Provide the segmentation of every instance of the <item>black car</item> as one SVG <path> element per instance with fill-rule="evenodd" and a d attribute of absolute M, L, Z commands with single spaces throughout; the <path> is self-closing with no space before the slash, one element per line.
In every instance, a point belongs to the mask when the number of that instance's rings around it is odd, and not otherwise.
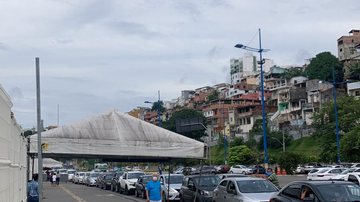
<path fill-rule="evenodd" d="M 196 175 L 200 174 L 200 172 L 203 174 L 216 174 L 218 172 L 216 168 L 214 167 L 216 166 L 201 166 L 203 167 L 198 167 L 195 171 L 191 172 L 192 175 Z"/>
<path fill-rule="evenodd" d="M 145 188 L 147 183 L 151 180 L 152 180 L 152 175 L 144 175 L 140 176 L 135 184 L 135 195 L 136 197 L 140 197 L 145 199 L 146 197 L 146 193 Z"/>
<path fill-rule="evenodd" d="M 111 182 L 111 186 L 110 190 L 113 191 L 119 192 L 119 185 L 120 187 L 119 180 L 120 178 L 123 174 L 123 172 L 116 172 L 113 177 L 112 181 Z"/>
<path fill-rule="evenodd" d="M 114 175 L 114 173 L 103 173 L 105 174 L 101 175 L 100 181 L 99 183 L 99 187 L 102 189 L 106 189 L 104 190 L 110 189 L 112 180 Z"/>
<path fill-rule="evenodd" d="M 265 174 L 266 173 L 266 169 L 262 166 L 261 165 L 257 165 L 251 168 L 252 170 L 252 174 Z"/>
<path fill-rule="evenodd" d="M 212 202 L 213 191 L 214 191 L 220 180 L 219 176 L 213 175 L 193 175 L 191 176 L 185 176 L 180 190 L 180 200 L 183 202 L 193 202 L 195 198 L 196 200 L 197 201 L 208 202 Z"/>
<path fill-rule="evenodd" d="M 354 183 L 343 181 L 297 181 L 288 184 L 283 188 L 275 195 L 270 199 L 270 202 L 298 202 L 302 201 L 309 202 L 330 202 L 334 201 L 337 202 L 360 201 L 360 187 Z"/>

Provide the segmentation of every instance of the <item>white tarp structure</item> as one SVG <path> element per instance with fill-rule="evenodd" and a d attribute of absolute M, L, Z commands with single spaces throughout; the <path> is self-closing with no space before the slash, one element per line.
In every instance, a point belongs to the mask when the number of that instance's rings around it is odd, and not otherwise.
<path fill-rule="evenodd" d="M 26 152 L 27 154 L 26 146 L 26 142 L 25 138 L 21 134 L 21 127 L 17 123 L 15 119 L 11 113 L 11 109 L 12 105 L 10 98 L 0 84 L 0 201 L 3 202 L 26 201 L 26 181 L 27 183 L 26 174 Z"/>
<path fill-rule="evenodd" d="M 43 153 L 44 157 L 94 157 L 106 159 L 147 161 L 152 160 L 182 158 L 196 158 L 200 159 L 205 158 L 205 144 L 151 124 L 126 114 L 121 113 L 117 111 L 111 111 L 111 112 L 93 117 L 78 123 L 50 130 L 42 133 Z M 37 137 L 35 134 L 31 139 L 30 153 L 37 153 Z"/>
<path fill-rule="evenodd" d="M 49 168 L 54 169 L 59 168 L 63 168 L 63 163 L 54 159 L 50 158 L 43 158 L 43 168 Z M 32 161 L 29 163 L 31 164 L 30 167 L 30 173 L 38 173 L 38 160 L 36 157 L 33 162 L 35 164 L 33 165 L 32 166 Z M 34 168 L 34 171 L 32 171 L 32 168 Z"/>

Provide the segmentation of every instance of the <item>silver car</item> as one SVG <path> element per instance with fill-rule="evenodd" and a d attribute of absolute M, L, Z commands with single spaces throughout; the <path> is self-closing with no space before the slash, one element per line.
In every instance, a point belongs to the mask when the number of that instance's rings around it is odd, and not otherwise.
<path fill-rule="evenodd" d="M 160 175 L 161 189 L 165 198 L 166 202 L 169 198 L 169 200 L 180 200 L 179 193 L 182 183 L 184 175 L 182 174 L 170 174 L 170 182 L 169 180 L 169 175 L 167 174 L 162 174 L 164 175 Z"/>
<path fill-rule="evenodd" d="M 272 195 L 278 192 L 278 188 L 277 188 L 269 181 L 265 179 L 252 177 L 241 177 L 237 178 L 226 178 L 221 181 L 214 191 L 213 200 L 215 202 L 233 202 L 237 201 L 250 202 L 265 202 L 269 201 Z"/>

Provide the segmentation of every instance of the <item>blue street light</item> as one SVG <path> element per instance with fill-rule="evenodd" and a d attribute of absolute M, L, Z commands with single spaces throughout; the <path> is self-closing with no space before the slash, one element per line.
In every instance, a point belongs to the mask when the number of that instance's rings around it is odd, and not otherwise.
<path fill-rule="evenodd" d="M 162 122 L 161 117 L 160 106 L 161 108 L 160 103 L 160 91 L 158 91 L 158 99 L 157 104 L 158 104 L 157 108 L 158 124 L 159 127 L 162 127 Z M 143 102 L 149 104 L 154 104 L 154 102 L 147 101 Z"/>
<path fill-rule="evenodd" d="M 267 141 L 266 122 L 265 102 L 264 99 L 264 86 L 263 69 L 263 65 L 265 62 L 262 57 L 262 53 L 265 52 L 269 51 L 269 49 L 262 49 L 261 38 L 261 31 L 259 28 L 259 49 L 246 46 L 242 44 L 236 44 L 235 47 L 243 49 L 254 52 L 258 52 L 260 56 L 260 61 L 258 62 L 260 65 L 261 88 L 261 97 L 262 115 L 262 119 L 263 139 L 264 157 L 264 161 L 265 167 L 268 167 L 268 160 Z"/>

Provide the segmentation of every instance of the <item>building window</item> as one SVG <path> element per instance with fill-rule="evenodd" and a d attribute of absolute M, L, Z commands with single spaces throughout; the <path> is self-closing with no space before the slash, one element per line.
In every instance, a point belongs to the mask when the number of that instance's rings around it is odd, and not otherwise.
<path fill-rule="evenodd" d="M 355 96 L 360 96 L 360 91 L 355 91 Z"/>
<path fill-rule="evenodd" d="M 247 117 L 246 120 L 247 123 L 245 124 L 251 124 L 251 120 L 250 117 Z"/>

